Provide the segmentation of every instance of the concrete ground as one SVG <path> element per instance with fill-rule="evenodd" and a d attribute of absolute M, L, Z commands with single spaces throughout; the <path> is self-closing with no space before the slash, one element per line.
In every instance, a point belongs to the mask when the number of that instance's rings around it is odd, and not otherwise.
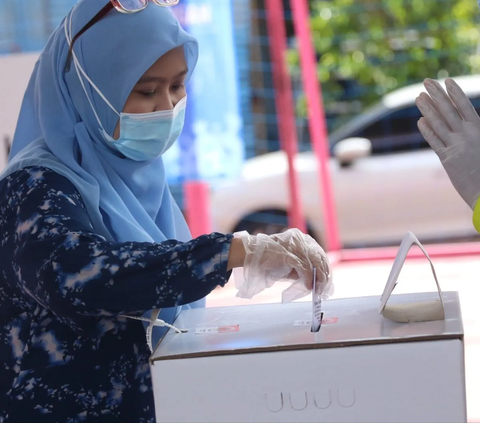
<path fill-rule="evenodd" d="M 460 296 L 465 333 L 466 378 L 468 422 L 480 422 L 480 255 L 446 258 L 432 258 L 440 285 L 443 291 L 458 291 Z M 332 298 L 341 298 L 377 295 L 381 295 L 389 274 L 393 260 L 384 260 L 380 261 L 337 263 L 333 268 L 333 274 L 335 286 L 335 292 Z M 395 293 L 435 291 L 435 284 L 429 264 L 426 259 L 407 259 L 399 278 Z M 224 288 L 220 288 L 214 291 L 207 299 L 207 306 L 211 307 L 258 303 L 271 303 L 280 302 L 282 292 L 286 285 L 278 284 L 256 296 L 251 300 L 244 300 L 235 297 L 236 291 L 232 280 Z"/>

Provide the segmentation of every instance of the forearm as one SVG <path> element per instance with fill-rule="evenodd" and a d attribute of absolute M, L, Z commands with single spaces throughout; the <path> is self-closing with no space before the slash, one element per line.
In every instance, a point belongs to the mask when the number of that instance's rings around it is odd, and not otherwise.
<path fill-rule="evenodd" d="M 246 252 L 242 240 L 239 238 L 233 238 L 231 243 L 228 260 L 227 269 L 229 271 L 235 268 L 242 267 L 244 264 Z"/>

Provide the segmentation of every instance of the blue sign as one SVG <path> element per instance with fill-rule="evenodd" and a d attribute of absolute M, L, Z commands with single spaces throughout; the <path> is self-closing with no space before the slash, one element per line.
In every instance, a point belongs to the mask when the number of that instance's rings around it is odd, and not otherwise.
<path fill-rule="evenodd" d="M 236 67 L 232 9 L 231 0 L 183 0 L 174 8 L 174 12 L 184 28 L 198 40 L 200 53 L 198 63 L 188 89 L 188 102 L 185 127 L 179 142 L 164 155 L 169 183 L 178 183 L 188 180 L 203 180 L 213 183 L 220 180 L 239 176 L 244 159 L 244 145 L 242 137 L 242 122 L 238 94 L 239 83 Z"/>

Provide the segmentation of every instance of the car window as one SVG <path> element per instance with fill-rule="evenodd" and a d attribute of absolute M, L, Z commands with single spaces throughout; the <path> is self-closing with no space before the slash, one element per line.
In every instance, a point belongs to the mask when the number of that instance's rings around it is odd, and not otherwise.
<path fill-rule="evenodd" d="M 421 114 L 417 107 L 414 105 L 395 110 L 375 122 L 352 135 L 352 137 L 363 137 L 369 139 L 372 144 L 372 154 L 375 155 L 429 148 L 428 144 L 424 139 L 417 127 L 417 123 L 421 116 Z M 480 97 L 470 99 L 478 114 L 480 111 Z"/>
<path fill-rule="evenodd" d="M 426 148 L 428 145 L 418 130 L 416 122 L 420 119 L 421 115 L 417 107 L 414 105 L 408 107 L 402 108 L 391 112 L 379 120 L 359 131 L 353 136 L 366 138 L 370 140 L 372 144 L 372 154 L 374 155 L 391 153 Z"/>

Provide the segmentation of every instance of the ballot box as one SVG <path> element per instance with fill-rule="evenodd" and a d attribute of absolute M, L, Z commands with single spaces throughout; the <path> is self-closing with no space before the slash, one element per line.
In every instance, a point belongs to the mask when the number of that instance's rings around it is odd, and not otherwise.
<path fill-rule="evenodd" d="M 466 422 L 466 408 L 463 328 L 458 294 L 454 292 L 431 292 L 390 296 L 392 288 L 387 296 L 365 297 L 329 300 L 322 304 L 323 317 L 318 332 L 311 331 L 312 303 L 307 301 L 287 304 L 270 304 L 185 310 L 181 312 L 174 324 L 185 332 L 181 334 L 171 330 L 157 344 L 150 361 L 154 391 L 157 422 Z M 436 320 L 398 323 L 383 316 L 382 310 L 387 302 L 395 309 L 407 304 L 430 304 L 440 301 L 444 316 Z"/>

